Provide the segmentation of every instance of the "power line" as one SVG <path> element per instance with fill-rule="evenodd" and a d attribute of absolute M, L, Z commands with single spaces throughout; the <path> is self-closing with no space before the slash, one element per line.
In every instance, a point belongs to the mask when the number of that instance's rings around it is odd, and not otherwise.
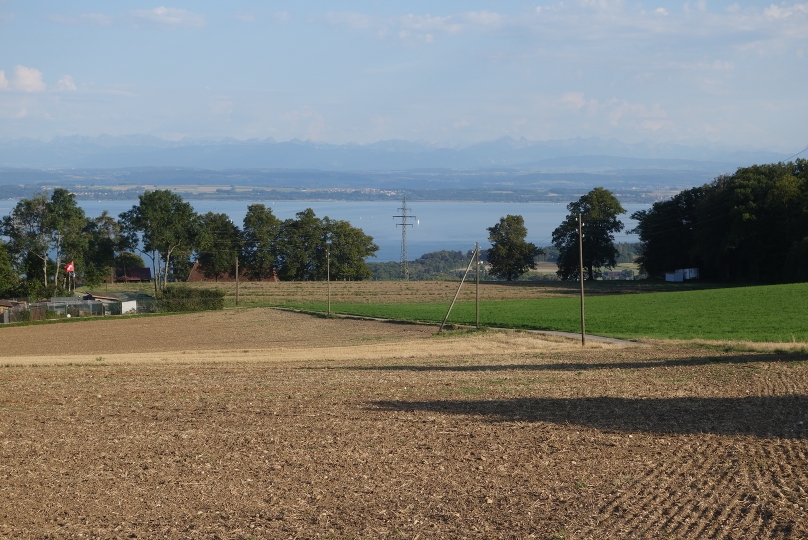
<path fill-rule="evenodd" d="M 808 146 L 807 145 L 804 149 L 791 156 L 785 160 L 787 162 L 799 155 L 808 150 Z"/>

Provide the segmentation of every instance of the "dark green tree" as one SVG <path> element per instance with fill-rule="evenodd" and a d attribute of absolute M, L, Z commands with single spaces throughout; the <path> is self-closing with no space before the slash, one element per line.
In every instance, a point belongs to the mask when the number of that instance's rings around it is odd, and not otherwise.
<path fill-rule="evenodd" d="M 535 245 L 526 241 L 527 233 L 523 217 L 518 215 L 508 215 L 500 219 L 499 223 L 487 229 L 489 233 L 489 240 L 491 247 L 487 252 L 487 259 L 491 267 L 490 274 L 511 281 L 525 273 L 530 269 L 536 269 L 536 257 L 542 255 L 543 251 Z"/>
<path fill-rule="evenodd" d="M 331 256 L 331 280 L 359 280 L 369 278 L 372 274 L 364 259 L 375 255 L 379 247 L 373 243 L 373 239 L 358 228 L 352 227 L 348 221 L 332 220 L 327 217 L 318 219 L 311 208 L 296 214 L 296 218 L 283 221 L 278 232 L 276 246 L 277 254 L 276 261 L 279 278 L 294 280 L 321 280 L 326 278 L 327 268 L 327 253 L 330 248 Z"/>
<path fill-rule="evenodd" d="M 229 219 L 228 214 L 208 212 L 200 217 L 200 225 L 197 243 L 197 259 L 204 275 L 217 281 L 219 276 L 226 272 L 234 276 L 236 259 L 241 253 L 242 238 L 240 229 Z"/>
<path fill-rule="evenodd" d="M 808 160 L 799 159 L 794 162 L 758 165 L 738 169 L 734 174 L 718 177 L 712 183 L 680 193 L 669 200 L 656 203 L 648 210 L 634 213 L 639 225 L 633 230 L 640 235 L 641 245 L 640 265 L 653 277 L 667 270 L 686 267 L 698 267 L 701 279 L 721 281 L 760 282 L 771 283 L 808 280 Z"/>
<path fill-rule="evenodd" d="M 277 259 L 279 277 L 283 279 L 304 281 L 317 279 L 318 265 L 325 261 L 325 250 L 324 233 L 322 221 L 316 216 L 313 210 L 310 208 L 296 214 L 296 218 L 284 220 L 279 231 L 277 245 L 278 255 Z"/>
<path fill-rule="evenodd" d="M 669 200 L 655 202 L 650 209 L 634 212 L 630 217 L 638 222 L 637 226 L 629 232 L 641 236 L 640 252 L 637 262 L 641 270 L 652 277 L 659 277 L 666 271 L 682 268 L 700 267 L 701 263 L 695 252 L 695 242 L 696 206 L 705 195 L 704 189 L 698 187 L 683 191 Z"/>
<path fill-rule="evenodd" d="M 6 242 L 0 240 L 0 298 L 4 298 L 17 292 L 20 283 L 20 279 L 12 264 L 12 261 L 8 251 Z"/>
<path fill-rule="evenodd" d="M 119 250 L 122 237 L 120 225 L 107 211 L 103 211 L 100 217 L 86 220 L 83 234 L 86 240 L 86 248 L 77 266 L 85 285 L 92 287 L 100 283 L 105 279 L 112 279 L 112 267 L 115 266 L 116 254 Z"/>
<path fill-rule="evenodd" d="M 602 275 L 601 268 L 613 268 L 616 264 L 616 258 L 619 254 L 614 243 L 614 233 L 621 231 L 625 227 L 617 217 L 625 212 L 617 198 L 608 190 L 601 187 L 597 187 L 576 201 L 569 204 L 567 208 L 570 212 L 563 222 L 552 233 L 553 245 L 559 250 L 557 275 L 563 280 L 578 279 L 580 263 L 579 247 L 578 216 L 582 215 L 583 225 L 583 263 L 588 279 L 592 280 Z"/>
<path fill-rule="evenodd" d="M 199 228 L 197 215 L 190 204 L 186 202 L 178 195 L 168 190 L 157 190 L 146 192 L 139 196 L 139 203 L 130 210 L 120 214 L 120 222 L 127 241 L 125 247 L 133 247 L 151 258 L 154 268 L 155 288 L 159 281 L 163 289 L 167 285 L 170 272 L 171 258 L 175 252 L 190 252 L 195 244 Z"/>
<path fill-rule="evenodd" d="M 371 278 L 373 274 L 364 260 L 368 257 L 374 257 L 379 248 L 373 241 L 372 237 L 366 234 L 359 228 L 351 226 L 349 222 L 341 220 L 332 220 L 325 216 L 322 224 L 325 243 L 329 245 L 330 257 L 330 274 L 332 280 L 361 280 Z M 317 279 L 325 279 L 327 270 L 325 261 L 319 260 L 318 265 Z"/>
<path fill-rule="evenodd" d="M 243 247 L 244 267 L 251 278 L 261 280 L 272 277 L 276 265 L 277 253 L 277 239 L 282 222 L 274 215 L 271 209 L 262 204 L 249 205 L 243 223 Z"/>
<path fill-rule="evenodd" d="M 48 200 L 46 194 L 40 194 L 30 199 L 21 199 L 12 210 L 10 214 L 4 217 L 2 223 L 2 233 L 10 239 L 8 249 L 15 267 L 30 281 L 35 279 L 34 270 L 41 272 L 43 288 L 48 288 L 48 272 L 47 263 L 49 259 L 50 239 L 52 230 L 48 216 Z M 35 260 L 39 260 L 39 264 L 34 264 Z"/>

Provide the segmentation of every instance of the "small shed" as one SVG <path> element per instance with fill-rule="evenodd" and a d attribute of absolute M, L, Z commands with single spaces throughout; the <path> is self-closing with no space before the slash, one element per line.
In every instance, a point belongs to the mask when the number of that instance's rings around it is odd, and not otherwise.
<path fill-rule="evenodd" d="M 86 300 L 98 301 L 108 306 L 112 314 L 128 314 L 149 311 L 155 300 L 153 296 L 148 295 L 139 291 L 110 293 L 89 292 L 83 297 Z"/>
<path fill-rule="evenodd" d="M 5 323 L 11 322 L 11 314 L 14 309 L 18 309 L 25 306 L 25 302 L 22 302 L 10 300 L 0 300 L 0 322 Z"/>
<path fill-rule="evenodd" d="M 686 269 L 679 269 L 665 272 L 665 278 L 666 282 L 682 282 L 687 280 L 698 279 L 699 277 L 699 268 L 688 268 Z"/>

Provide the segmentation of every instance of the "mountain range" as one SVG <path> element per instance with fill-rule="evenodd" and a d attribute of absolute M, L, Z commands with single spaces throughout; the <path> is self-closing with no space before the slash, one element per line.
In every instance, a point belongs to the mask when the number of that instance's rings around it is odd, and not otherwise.
<path fill-rule="evenodd" d="M 395 171 L 419 169 L 481 169 L 504 168 L 542 172 L 603 172 L 608 170 L 647 169 L 706 171 L 712 173 L 732 172 L 739 166 L 783 160 L 788 154 L 750 148 L 739 149 L 708 142 L 694 146 L 671 143 L 642 142 L 629 144 L 615 139 L 579 138 L 563 140 L 533 141 L 508 137 L 464 146 L 448 146 L 425 142 L 389 140 L 368 144 L 349 143 L 340 145 L 298 140 L 279 142 L 272 139 L 237 140 L 228 138 L 219 140 L 189 139 L 170 141 L 147 135 L 114 136 L 103 135 L 95 137 L 73 136 L 58 137 L 46 142 L 33 139 L 0 139 L 0 167 L 43 169 L 108 169 L 142 167 L 177 167 L 220 170 L 229 169 L 297 169 L 339 171 Z"/>

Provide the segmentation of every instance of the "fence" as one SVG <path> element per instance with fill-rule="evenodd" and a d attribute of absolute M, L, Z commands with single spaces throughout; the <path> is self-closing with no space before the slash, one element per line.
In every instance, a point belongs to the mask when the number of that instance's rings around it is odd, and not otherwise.
<path fill-rule="evenodd" d="M 105 303 L 97 301 L 78 301 L 76 302 L 41 302 L 32 304 L 15 306 L 7 310 L 3 314 L 2 322 L 7 323 L 55 319 L 117 315 L 121 315 L 121 303 Z"/>

